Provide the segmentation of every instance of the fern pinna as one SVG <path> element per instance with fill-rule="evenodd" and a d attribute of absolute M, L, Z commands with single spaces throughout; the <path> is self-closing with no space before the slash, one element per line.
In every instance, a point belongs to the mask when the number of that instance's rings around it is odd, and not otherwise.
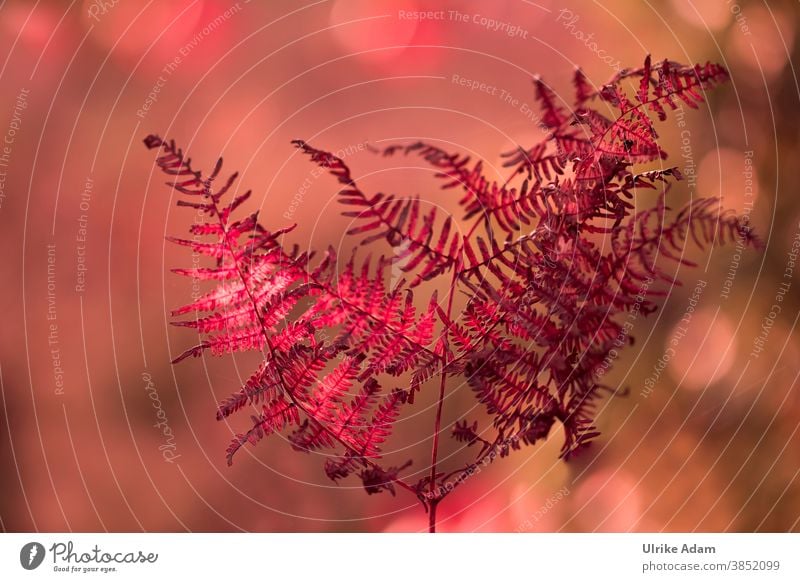
<path fill-rule="evenodd" d="M 242 216 L 236 211 L 251 194 L 231 195 L 237 174 L 221 180 L 222 161 L 204 175 L 174 143 L 151 134 L 144 143 L 160 152 L 157 163 L 183 198 L 177 202 L 205 216 L 190 227 L 191 239 L 170 239 L 210 259 L 208 266 L 174 270 L 197 280 L 219 281 L 215 289 L 173 312 L 173 316 L 193 315 L 174 324 L 196 329 L 203 341 L 176 358 L 257 350 L 264 355 L 259 367 L 238 391 L 218 405 L 218 420 L 248 409 L 251 421 L 226 449 L 229 464 L 242 446 L 283 430 L 297 451 L 330 450 L 324 471 L 335 481 L 356 474 L 369 494 L 404 489 L 416 496 L 429 515 L 430 531 L 435 531 L 437 505 L 480 465 L 546 438 L 556 424 L 564 431 L 563 458 L 570 458 L 598 435 L 593 418 L 598 397 L 615 389 L 601 382 L 612 351 L 630 338 L 621 319 L 633 309 L 648 314 L 657 307 L 652 299 L 676 282 L 660 264 L 661 260 L 688 264 L 683 247 L 689 238 L 702 247 L 741 237 L 749 244 L 759 244 L 745 222 L 721 208 L 718 199 L 694 199 L 670 220 L 664 199 L 671 183 L 682 176 L 673 166 L 636 173 L 632 167 L 664 159 L 652 117 L 662 120 L 680 105 L 696 108 L 706 90 L 728 79 L 726 69 L 716 64 L 685 66 L 667 60 L 654 65 L 648 56 L 642 68 L 620 72 L 607 84 L 595 89 L 580 70 L 574 74 L 575 104 L 570 109 L 542 80 L 535 79 L 535 96 L 541 107 L 540 127 L 546 131 L 539 142 L 506 154 L 510 177 L 502 183 L 484 177 L 482 163 L 424 142 L 392 146 L 383 155 L 419 155 L 444 180 L 443 188 L 461 190 L 462 220 L 422 211 L 419 199 L 363 192 L 342 159 L 299 140 L 293 144 L 339 181 L 338 198 L 355 224 L 348 232 L 368 245 L 382 240 L 395 249 L 392 257 L 339 259 L 333 248 L 315 254 L 284 243 L 292 226 L 269 231 L 254 214 Z M 391 468 L 382 463 L 381 450 L 400 414 L 414 403 L 416 392 L 438 389 L 430 465 L 415 481 L 403 476 L 409 464 Z M 449 378 L 455 383 L 467 382 L 486 414 L 442 427 L 442 413 Z M 474 452 L 474 461 L 448 474 L 437 469 L 438 444 L 444 431 Z M 445 280 L 442 305 L 434 293 L 418 313 L 412 292 L 422 281 Z M 453 313 L 453 296 L 462 290 L 470 297 L 461 313 Z M 397 265 L 408 277 L 389 287 L 387 272 Z"/>

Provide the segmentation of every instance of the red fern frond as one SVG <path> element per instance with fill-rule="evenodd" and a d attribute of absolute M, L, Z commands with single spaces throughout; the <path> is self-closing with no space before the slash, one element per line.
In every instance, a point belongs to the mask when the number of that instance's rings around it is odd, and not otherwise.
<path fill-rule="evenodd" d="M 244 434 L 237 434 L 226 451 L 228 465 L 232 465 L 234 455 L 245 443 L 256 444 L 266 436 L 283 429 L 286 425 L 298 423 L 298 413 L 294 404 L 281 398 L 264 404 L 261 415 L 252 417 L 253 427 Z"/>
<path fill-rule="evenodd" d="M 420 211 L 420 202 L 418 198 L 401 199 L 392 195 L 386 196 L 379 193 L 369 198 L 358 188 L 347 165 L 334 155 L 314 148 L 299 139 L 293 143 L 321 167 L 326 169 L 348 188 L 339 192 L 339 203 L 358 208 L 354 211 L 344 211 L 345 216 L 361 219 L 367 223 L 350 229 L 347 233 L 353 235 L 370 234 L 361 243 L 367 244 L 384 238 L 392 247 L 402 247 L 396 259 L 404 272 L 419 271 L 411 284 L 412 288 L 423 281 L 431 279 L 453 267 L 459 255 L 459 238 L 455 231 L 451 233 L 452 219 L 448 217 L 436 233 L 436 206 L 424 215 Z"/>
<path fill-rule="evenodd" d="M 558 98 L 554 91 L 540 78 L 536 77 L 533 82 L 536 88 L 535 95 L 540 104 L 542 112 L 542 123 L 547 127 L 553 129 L 559 128 L 570 119 L 570 115 L 559 102 Z"/>
<path fill-rule="evenodd" d="M 510 175 L 505 181 L 487 178 L 482 161 L 423 142 L 389 146 L 384 155 L 415 155 L 435 170 L 445 192 L 457 189 L 466 229 L 452 216 L 438 217 L 436 209 L 423 212 L 419 197 L 364 193 L 341 158 L 297 140 L 294 145 L 339 181 L 338 199 L 355 222 L 348 232 L 366 245 L 384 243 L 393 249 L 395 262 L 381 256 L 340 259 L 331 247 L 319 255 L 283 244 L 292 227 L 267 231 L 256 214 L 239 213 L 251 194 L 236 192 L 238 173 L 223 179 L 221 159 L 207 176 L 196 169 L 174 142 L 148 135 L 146 147 L 159 150 L 157 163 L 181 197 L 177 205 L 196 209 L 204 219 L 191 225 L 188 237 L 169 240 L 204 258 L 202 265 L 173 269 L 174 273 L 215 284 L 214 288 L 173 311 L 174 324 L 197 332 L 201 341 L 175 358 L 259 351 L 262 362 L 240 389 L 218 404 L 217 419 L 231 421 L 245 408 L 254 408 L 247 432 L 236 434 L 227 451 L 228 463 L 240 448 L 286 428 L 292 448 L 302 452 L 326 450 L 325 473 L 333 480 L 358 476 L 368 494 L 404 489 L 416 496 L 428 510 L 434 528 L 437 504 L 480 465 L 544 440 L 558 422 L 565 433 L 561 456 L 569 459 L 599 436 L 594 417 L 601 396 L 618 392 L 600 382 L 613 350 L 633 341 L 623 322 L 635 309 L 644 316 L 657 308 L 656 297 L 676 281 L 673 267 L 691 264 L 685 246 L 705 247 L 732 242 L 759 249 L 762 245 L 746 220 L 722 209 L 718 198 L 697 198 L 673 214 L 666 204 L 668 188 L 682 177 L 676 167 L 634 172 L 637 164 L 665 159 L 654 123 L 681 105 L 697 107 L 707 90 L 728 79 L 727 70 L 716 64 L 685 66 L 667 60 L 655 63 L 648 57 L 641 68 L 623 70 L 607 83 L 596 88 L 579 69 L 574 76 L 574 105 L 564 104 L 547 84 L 536 77 L 534 96 L 542 111 L 536 140 L 504 155 Z M 384 467 L 382 454 L 404 411 L 428 385 L 438 384 L 430 471 L 412 484 L 399 475 L 410 465 Z M 447 429 L 442 412 L 450 382 L 465 381 L 486 413 L 486 422 L 460 419 L 449 430 L 473 460 L 448 474 L 437 467 L 439 437 Z M 446 295 L 433 290 L 427 302 L 418 298 L 422 282 L 447 279 Z M 411 278 L 387 285 L 387 266 L 397 266 Z M 467 296 L 463 311 L 455 314 L 453 297 L 460 292 Z"/>

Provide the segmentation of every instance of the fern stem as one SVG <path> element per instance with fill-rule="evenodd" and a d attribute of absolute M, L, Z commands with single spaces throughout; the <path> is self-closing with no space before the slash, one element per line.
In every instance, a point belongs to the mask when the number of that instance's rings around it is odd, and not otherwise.
<path fill-rule="evenodd" d="M 446 385 L 447 373 L 446 369 L 449 351 L 447 343 L 447 330 L 445 327 L 443 338 L 444 344 L 444 348 L 443 352 L 445 361 L 442 371 L 440 385 L 434 428 L 433 441 L 431 455 L 431 469 L 429 483 L 430 501 L 429 524 L 429 533 L 435 533 L 436 521 L 436 509 L 440 500 L 436 494 L 437 460 L 440 434 L 441 430 L 441 422 L 444 400 Z M 454 296 L 458 279 L 458 269 L 454 267 L 450 285 L 446 315 L 447 315 L 445 325 L 449 322 L 451 315 Z"/>
<path fill-rule="evenodd" d="M 441 379 L 434 429 L 433 442 L 431 456 L 430 491 L 431 497 L 429 519 L 429 533 L 435 533 L 437 500 L 435 490 L 436 486 L 437 462 L 439 439 L 444 398 L 447 373 L 444 370 L 441 375 Z"/>
<path fill-rule="evenodd" d="M 436 512 L 438 504 L 438 501 L 432 499 L 430 503 L 429 520 L 429 530 L 428 528 L 429 533 L 435 533 L 436 529 Z"/>

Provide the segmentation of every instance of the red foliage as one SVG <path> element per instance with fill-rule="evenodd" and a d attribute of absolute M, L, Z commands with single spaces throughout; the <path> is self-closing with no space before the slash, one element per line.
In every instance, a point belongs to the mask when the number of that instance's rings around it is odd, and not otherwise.
<path fill-rule="evenodd" d="M 619 321 L 632 308 L 646 314 L 657 308 L 650 298 L 675 282 L 659 264 L 660 260 L 685 263 L 684 246 L 689 237 L 701 247 L 741 237 L 750 244 L 758 244 L 746 223 L 720 209 L 718 199 L 695 199 L 670 219 L 664 198 L 671 182 L 682 178 L 676 167 L 634 174 L 632 165 L 666 158 L 649 113 L 663 120 L 678 101 L 695 108 L 703 92 L 728 77 L 720 65 L 687 67 L 668 61 L 653 65 L 648 57 L 641 69 L 623 71 L 600 89 L 593 89 L 579 70 L 575 77 L 575 109 L 570 111 L 541 79 L 535 81 L 545 138 L 532 146 L 506 154 L 513 173 L 503 185 L 483 177 L 482 164 L 424 143 L 388 147 L 384 155 L 418 155 L 437 170 L 446 188 L 460 188 L 468 235 L 459 234 L 453 218 L 438 219 L 435 209 L 423 214 L 418 200 L 362 192 L 342 159 L 297 140 L 294 144 L 343 184 L 338 198 L 358 224 L 347 232 L 368 244 L 385 239 L 409 279 L 387 289 L 384 274 L 391 260 L 346 260 L 340 273 L 332 247 L 317 257 L 282 242 L 292 227 L 272 232 L 263 227 L 255 214 L 234 220 L 234 212 L 250 192 L 224 202 L 237 174 L 216 187 L 222 161 L 205 177 L 173 142 L 149 135 L 146 146 L 160 149 L 159 167 L 173 178 L 172 186 L 187 198 L 177 204 L 196 208 L 207 220 L 190 228 L 194 239 L 170 239 L 212 259 L 212 266 L 174 271 L 201 280 L 219 281 L 216 289 L 172 313 L 176 316 L 193 313 L 195 318 L 174 323 L 196 329 L 205 340 L 176 358 L 258 349 L 264 362 L 239 391 L 221 403 L 216 417 L 223 419 L 247 406 L 261 406 L 248 431 L 235 437 L 228 450 L 228 463 L 245 442 L 255 443 L 274 432 L 293 426 L 289 439 L 296 450 L 334 449 L 339 452 L 326 463 L 325 471 L 334 481 L 357 473 L 369 494 L 401 487 L 414 493 L 431 512 L 446 494 L 475 466 L 545 438 L 556 423 L 564 430 L 563 458 L 569 458 L 598 435 L 593 418 L 597 398 L 614 389 L 601 383 L 600 367 L 627 331 Z M 441 382 L 431 473 L 416 483 L 407 483 L 399 474 L 407 466 L 383 468 L 380 450 L 404 408 L 414 403 L 414 394 L 435 377 Z M 442 400 L 448 375 L 465 378 L 492 421 L 489 427 L 464 419 L 452 426 L 452 436 L 467 447 L 477 444 L 474 463 L 447 476 L 436 471 Z M 413 290 L 420 282 L 443 276 L 449 281 L 447 307 L 439 306 L 435 293 L 422 313 L 415 312 Z M 460 289 L 470 294 L 464 313 L 454 318 L 451 296 Z M 411 372 L 406 388 L 383 389 L 383 385 Z M 591 234 L 606 233 L 612 244 L 599 247 Z M 658 191 L 652 203 L 646 202 L 648 188 Z M 644 210 L 634 213 L 633 196 Z"/>

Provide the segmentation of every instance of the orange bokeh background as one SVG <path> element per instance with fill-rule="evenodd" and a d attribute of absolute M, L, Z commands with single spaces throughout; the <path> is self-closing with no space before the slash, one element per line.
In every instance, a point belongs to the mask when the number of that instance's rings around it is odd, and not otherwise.
<path fill-rule="evenodd" d="M 466 484 L 442 505 L 441 531 L 800 531 L 800 398 L 797 386 L 799 294 L 792 288 L 758 358 L 748 357 L 784 275 L 800 217 L 798 186 L 798 6 L 796 2 L 670 0 L 653 4 L 616 0 L 574 2 L 568 10 L 552 0 L 488 2 L 321 0 L 317 2 L 200 0 L 113 3 L 10 0 L 0 7 L 1 55 L 0 133 L 11 137 L 0 205 L 4 273 L 0 293 L 5 310 L 0 356 L 0 526 L 7 531 L 417 531 L 427 525 L 418 505 L 405 494 L 367 496 L 356 479 L 335 485 L 322 472 L 322 457 L 297 454 L 277 436 L 247 450 L 228 468 L 223 454 L 233 431 L 242 431 L 246 417 L 219 424 L 214 417 L 216 402 L 239 387 L 257 360 L 253 355 L 168 363 L 193 342 L 190 332 L 168 326 L 169 310 L 187 300 L 192 285 L 168 271 L 191 260 L 182 249 L 165 244 L 164 235 L 185 233 L 192 214 L 177 208 L 141 141 L 149 132 L 175 138 L 203 168 L 222 156 L 254 193 L 249 205 L 271 229 L 297 222 L 291 239 L 302 247 L 351 249 L 335 199 L 337 184 L 328 176 L 312 177 L 312 167 L 289 143 L 299 137 L 323 149 L 342 152 L 365 190 L 419 194 L 425 201 L 456 212 L 456 193 L 441 190 L 431 171 L 410 158 L 380 158 L 363 146 L 422 139 L 484 159 L 488 175 L 503 178 L 501 152 L 539 137 L 527 106 L 534 106 L 531 78 L 539 73 L 568 101 L 572 71 L 579 64 L 593 83 L 604 83 L 615 71 L 613 65 L 639 66 L 646 54 L 684 62 L 720 61 L 730 69 L 732 79 L 696 111 L 686 111 L 691 157 L 681 157 L 686 137 L 672 120 L 660 132 L 672 164 L 696 169 L 696 186 L 680 183 L 671 193 L 676 208 L 694 195 L 723 196 L 727 206 L 741 213 L 747 186 L 754 192 L 753 223 L 768 246 L 763 254 L 744 251 L 728 297 L 721 294 L 736 249 L 731 246 L 689 253 L 701 266 L 680 271 L 687 285 L 671 290 L 658 313 L 636 324 L 637 343 L 624 353 L 607 379 L 630 393 L 603 402 L 598 421 L 603 435 L 586 454 L 567 464 L 557 459 L 560 435 L 499 461 Z M 434 395 L 426 394 L 414 415 L 398 424 L 398 457 L 427 459 Z M 700 279 L 706 282 L 691 328 L 647 395 L 642 395 Z M 452 385 L 444 417 L 449 424 L 475 404 L 467 386 Z M 167 457 L 153 393 L 174 436 Z M 493 92 L 467 89 L 454 76 L 498 88 Z M 407 16 L 417 10 L 443 11 L 444 18 Z M 747 152 L 752 152 L 752 176 L 745 175 Z M 493 31 L 484 18 L 509 25 Z"/>

